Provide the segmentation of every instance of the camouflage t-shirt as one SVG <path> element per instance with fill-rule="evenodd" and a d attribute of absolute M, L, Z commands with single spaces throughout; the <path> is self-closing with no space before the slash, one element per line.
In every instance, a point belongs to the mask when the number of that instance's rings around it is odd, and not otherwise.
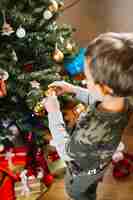
<path fill-rule="evenodd" d="M 48 113 L 49 123 L 49 127 L 51 131 L 53 138 L 51 142 L 56 148 L 61 158 L 69 163 L 71 168 L 73 172 L 77 173 L 82 171 L 87 172 L 91 170 L 97 170 L 102 169 L 112 160 L 112 156 L 120 142 L 121 138 L 122 131 L 128 123 L 128 112 L 118 112 L 120 113 L 112 112 L 101 112 L 96 109 L 96 104 L 99 100 L 101 103 L 104 98 L 95 92 L 90 92 L 86 89 L 81 88 L 76 86 L 75 91 L 76 97 L 84 103 L 89 104 L 89 108 L 88 111 L 81 114 L 79 119 L 78 119 L 76 127 L 72 130 L 66 130 L 65 125 L 61 111 L 54 113 Z"/>
<path fill-rule="evenodd" d="M 75 162 L 72 163 L 78 164 L 80 170 L 86 171 L 93 170 L 101 169 L 105 166 L 111 161 L 112 157 L 112 156 L 120 142 L 123 129 L 125 128 L 128 122 L 128 113 L 126 112 L 117 113 L 113 112 L 101 112 L 96 109 L 95 105 L 92 105 L 88 112 L 84 113 L 82 113 L 79 119 L 75 128 L 71 134 L 70 139 L 66 146 L 66 152 Z"/>

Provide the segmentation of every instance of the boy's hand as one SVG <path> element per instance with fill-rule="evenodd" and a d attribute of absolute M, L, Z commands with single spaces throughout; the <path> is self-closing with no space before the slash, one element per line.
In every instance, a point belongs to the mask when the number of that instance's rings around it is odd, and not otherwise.
<path fill-rule="evenodd" d="M 54 82 L 47 87 L 51 88 L 49 87 L 53 88 L 52 87 L 58 88 L 56 90 L 56 94 L 57 96 L 61 95 L 65 93 L 73 93 L 74 92 L 74 88 L 75 86 L 64 81 L 56 81 Z"/>
<path fill-rule="evenodd" d="M 43 103 L 45 108 L 47 111 L 48 112 L 56 112 L 60 111 L 60 105 L 58 101 L 57 96 L 48 96 L 48 97 L 44 99 Z"/>

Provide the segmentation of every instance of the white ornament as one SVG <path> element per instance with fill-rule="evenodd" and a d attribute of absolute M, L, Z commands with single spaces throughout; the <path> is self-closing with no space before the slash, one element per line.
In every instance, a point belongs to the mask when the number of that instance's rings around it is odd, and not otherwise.
<path fill-rule="evenodd" d="M 112 160 L 116 162 L 120 162 L 119 161 L 124 159 L 124 157 L 123 153 L 118 151 L 119 152 L 115 152 L 112 157 Z"/>
<path fill-rule="evenodd" d="M 86 85 L 87 83 L 87 81 L 85 80 L 83 80 L 81 81 L 82 85 Z"/>
<path fill-rule="evenodd" d="M 26 169 L 22 171 L 20 175 L 22 186 L 22 190 L 21 195 L 24 196 L 24 195 L 29 196 L 30 194 L 30 189 L 28 183 L 27 170 Z"/>
<path fill-rule="evenodd" d="M 36 88 L 39 89 L 40 87 L 40 83 L 38 81 L 34 80 L 30 82 L 32 88 Z"/>
<path fill-rule="evenodd" d="M 9 127 L 9 131 L 11 131 L 11 133 L 15 136 L 19 135 L 19 131 L 18 127 L 14 124 Z"/>
<path fill-rule="evenodd" d="M 37 175 L 37 178 L 42 179 L 44 176 L 43 170 L 44 169 L 40 168 Z"/>
<path fill-rule="evenodd" d="M 6 80 L 10 77 L 9 76 L 8 72 L 4 70 L 1 68 L 0 69 L 0 79 L 5 80 Z"/>
<path fill-rule="evenodd" d="M 24 28 L 20 27 L 19 27 L 16 32 L 17 37 L 20 38 L 24 38 L 26 34 L 26 32 Z"/>
<path fill-rule="evenodd" d="M 47 20 L 51 19 L 53 16 L 52 12 L 48 10 L 45 10 L 43 14 L 44 19 Z"/>
<path fill-rule="evenodd" d="M 18 60 L 18 58 L 15 51 L 13 50 L 12 52 L 13 60 L 17 62 Z"/>

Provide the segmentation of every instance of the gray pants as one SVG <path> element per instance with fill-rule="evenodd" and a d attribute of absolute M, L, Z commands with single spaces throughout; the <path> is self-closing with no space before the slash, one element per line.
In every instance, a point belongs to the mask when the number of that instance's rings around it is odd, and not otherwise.
<path fill-rule="evenodd" d="M 102 179 L 104 172 L 105 171 L 99 172 L 101 173 L 91 175 L 86 173 L 77 175 L 79 176 L 73 176 L 72 173 L 70 173 L 69 169 L 66 170 L 65 183 L 65 188 L 68 195 L 75 200 L 96 200 L 96 191 L 97 185 L 101 177 Z"/>

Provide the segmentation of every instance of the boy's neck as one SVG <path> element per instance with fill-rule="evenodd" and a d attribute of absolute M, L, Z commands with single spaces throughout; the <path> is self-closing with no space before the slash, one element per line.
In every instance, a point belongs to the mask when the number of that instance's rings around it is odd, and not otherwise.
<path fill-rule="evenodd" d="M 125 107 L 125 102 L 123 97 L 115 97 L 107 95 L 107 97 L 106 95 L 103 102 L 99 104 L 98 108 L 100 111 L 113 112 L 124 112 L 126 108 Z"/>

